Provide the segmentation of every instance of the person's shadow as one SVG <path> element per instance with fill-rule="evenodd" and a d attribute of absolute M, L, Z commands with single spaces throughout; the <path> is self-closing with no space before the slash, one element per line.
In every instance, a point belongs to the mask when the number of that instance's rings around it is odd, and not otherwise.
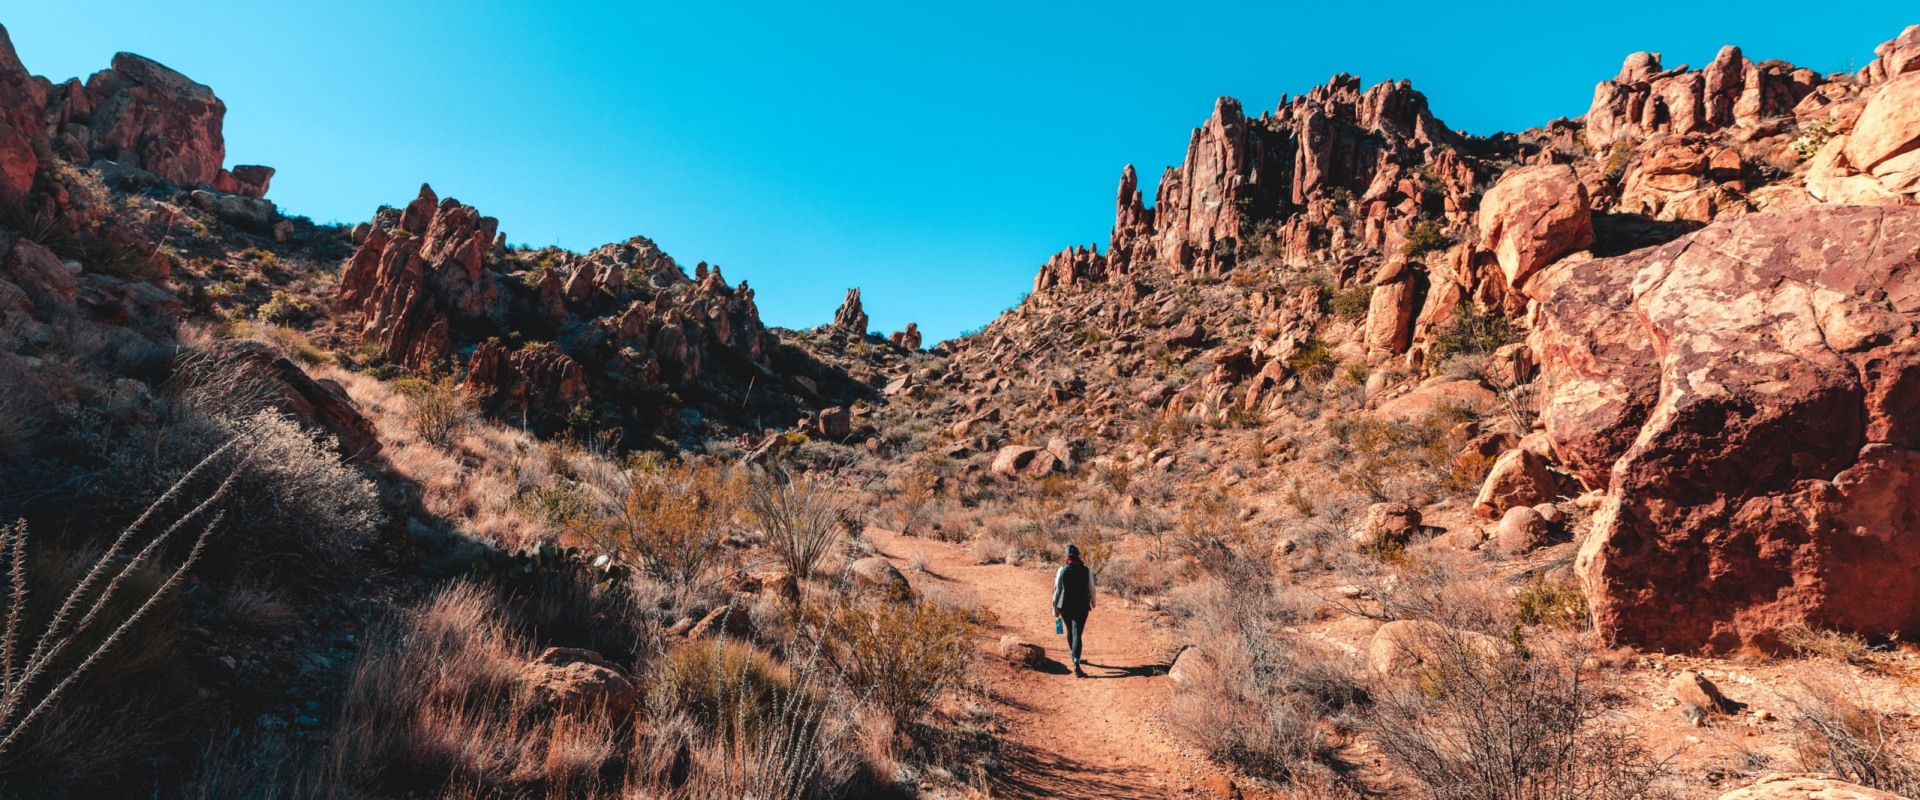
<path fill-rule="evenodd" d="M 1152 677 L 1165 674 L 1167 670 L 1167 665 L 1159 664 L 1136 666 L 1119 666 L 1099 664 L 1083 660 L 1082 665 L 1088 672 L 1088 678 L 1110 679 L 1115 678 L 1133 678 Z M 1105 670 L 1105 673 L 1094 672 L 1089 670 Z"/>

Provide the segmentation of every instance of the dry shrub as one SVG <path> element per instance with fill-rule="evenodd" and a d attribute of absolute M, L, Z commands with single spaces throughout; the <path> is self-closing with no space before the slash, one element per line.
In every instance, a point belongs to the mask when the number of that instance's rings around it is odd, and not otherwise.
<path fill-rule="evenodd" d="M 1189 589 L 1183 604 L 1190 619 L 1182 630 L 1201 647 L 1199 663 L 1174 693 L 1168 713 L 1172 725 L 1216 760 L 1262 778 L 1292 782 L 1323 777 L 1332 752 L 1325 735 L 1331 728 L 1326 718 L 1345 712 L 1362 697 L 1343 657 L 1287 629 L 1306 617 L 1305 599 L 1295 594 L 1274 592 L 1266 583 L 1247 585 L 1210 579 Z"/>
<path fill-rule="evenodd" d="M 681 590 L 700 588 L 708 577 L 748 497 L 748 481 L 743 471 L 707 463 L 679 462 L 653 466 L 637 462 L 616 476 L 607 501 L 590 518 L 575 526 L 575 530 L 597 546 L 642 569 L 647 574 Z"/>
<path fill-rule="evenodd" d="M 437 379 L 405 378 L 394 381 L 394 388 L 407 398 L 410 406 L 409 419 L 414 429 L 424 441 L 444 449 L 452 448 L 466 431 L 474 425 L 477 415 L 475 404 L 464 388 L 449 375 Z"/>
<path fill-rule="evenodd" d="M 1210 493 L 1192 501 L 1183 509 L 1169 539 L 1174 551 L 1189 560 L 1196 571 L 1204 575 L 1222 576 L 1249 582 L 1263 582 L 1271 573 L 1271 539 L 1255 531 L 1239 518 L 1237 505 L 1223 495 Z"/>
<path fill-rule="evenodd" d="M 1539 625 L 1567 629 L 1585 629 L 1591 625 L 1591 615 L 1586 599 L 1578 583 L 1570 574 L 1556 579 L 1537 574 L 1528 577 L 1517 589 L 1514 595 L 1517 621 L 1525 625 Z"/>
<path fill-rule="evenodd" d="M 1833 774 L 1844 780 L 1910 797 L 1920 796 L 1920 763 L 1913 743 L 1900 740 L 1898 722 L 1858 681 L 1841 670 L 1803 670 L 1796 688 L 1785 696 L 1795 751 L 1803 770 Z"/>
<path fill-rule="evenodd" d="M 975 626 L 966 610 L 947 610 L 926 602 L 897 602 L 862 606 L 846 605 L 810 611 L 802 627 L 853 692 L 889 715 L 901 731 L 945 692 L 961 684 L 975 651 Z"/>
<path fill-rule="evenodd" d="M 25 521 L 0 526 L 0 597 L 6 598 L 0 625 L 0 774 L 19 775 L 30 794 L 125 789 L 124 781 L 139 782 L 175 754 L 168 751 L 190 735 L 198 694 L 178 646 L 181 630 L 174 592 L 222 520 L 218 509 L 246 464 L 251 441 L 237 437 L 205 454 L 162 492 L 100 552 L 81 555 L 31 550 Z M 171 570 L 162 565 L 168 550 L 183 543 L 188 542 L 185 554 Z M 201 478 L 212 479 L 213 489 L 202 495 L 194 490 Z"/>
<path fill-rule="evenodd" d="M 1426 656 L 1419 680 L 1393 675 L 1381 681 L 1365 719 L 1374 742 L 1399 771 L 1418 783 L 1422 796 L 1441 800 L 1482 800 L 1486 798 L 1537 798 L 1541 800 L 1636 800 L 1665 797 L 1666 763 L 1648 752 L 1638 736 L 1624 728 L 1609 709 L 1609 699 L 1590 680 L 1584 664 L 1591 648 L 1583 639 L 1562 635 L 1514 641 L 1498 652 L 1490 652 L 1485 640 L 1458 629 L 1441 628 L 1414 645 Z"/>
<path fill-rule="evenodd" d="M 1804 624 L 1794 624 L 1781 631 L 1781 641 L 1804 657 L 1826 658 L 1851 664 L 1864 666 L 1873 663 L 1879 656 L 1862 636 L 1841 631 L 1818 628 Z"/>

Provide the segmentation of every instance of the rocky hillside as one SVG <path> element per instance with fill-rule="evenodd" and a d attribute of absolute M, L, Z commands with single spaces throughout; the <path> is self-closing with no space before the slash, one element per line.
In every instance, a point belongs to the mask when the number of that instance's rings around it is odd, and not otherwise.
<path fill-rule="evenodd" d="M 1636 53 L 1596 89 L 1587 115 L 1489 139 L 1449 130 L 1411 85 L 1341 76 L 1252 119 L 1228 97 L 1193 134 L 1184 163 L 1167 169 L 1149 207 L 1131 165 L 1122 172 L 1110 242 L 1061 251 L 1040 268 L 1031 297 L 974 336 L 954 343 L 947 384 L 969 395 L 941 411 L 956 440 L 946 455 L 1067 441 L 1039 472 L 1076 457 L 1148 470 L 1169 468 L 1178 451 L 1153 431 L 1175 413 L 1260 432 L 1263 453 L 1283 452 L 1325 431 L 1300 418 L 1329 397 L 1355 395 L 1354 413 L 1401 414 L 1443 399 L 1496 409 L 1524 405 L 1510 431 L 1453 431 L 1448 456 L 1491 465 L 1474 511 L 1452 525 L 1474 530 L 1519 505 L 1576 496 L 1595 516 L 1577 568 L 1601 630 L 1620 642 L 1669 651 L 1776 645 L 1779 630 L 1802 622 L 1883 637 L 1912 631 L 1920 605 L 1891 581 L 1911 568 L 1894 543 L 1912 517 L 1896 502 L 1912 444 L 1898 430 L 1915 412 L 1900 389 L 1919 366 L 1906 354 L 1912 331 L 1900 286 L 1917 262 L 1913 236 L 1920 144 L 1920 29 L 1908 29 L 1857 73 L 1824 76 L 1780 62 L 1753 63 L 1729 45 L 1705 69 L 1665 68 L 1658 54 Z M 968 440 L 973 423 L 1005 424 L 1006 440 Z M 1468 381 L 1447 365 L 1464 354 L 1487 362 Z"/>

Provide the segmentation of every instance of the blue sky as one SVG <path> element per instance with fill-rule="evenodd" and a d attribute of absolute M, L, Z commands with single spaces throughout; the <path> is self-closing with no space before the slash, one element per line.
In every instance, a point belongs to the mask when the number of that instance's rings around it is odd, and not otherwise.
<path fill-rule="evenodd" d="M 1062 246 L 1106 240 L 1121 166 L 1134 162 L 1149 183 L 1176 160 L 1219 94 L 1239 97 L 1253 113 L 1344 71 L 1375 81 L 1408 77 L 1448 125 L 1477 133 L 1520 129 L 1584 111 L 1594 88 L 1634 49 L 1665 52 L 1667 65 L 1706 63 L 1723 43 L 1738 43 L 1752 59 L 1783 58 L 1824 72 L 1856 68 L 1920 14 L 1888 4 L 1850 4 L 1844 13 L 1809 12 L 1807 3 L 1666 4 L 1654 15 L 1623 5 L 1399 3 L 887 3 L 816 6 L 794 3 L 511 3 L 492 0 L 286 3 L 228 0 L 165 4 L 93 0 L 84 15 L 58 2 L 16 2 L 0 14 L 29 70 L 57 79 L 98 71 L 121 49 L 152 57 L 212 86 L 226 102 L 229 163 L 264 163 L 279 169 L 270 194 L 285 210 L 322 220 L 363 221 L 381 204 L 404 204 L 423 181 L 498 218 L 511 242 L 585 249 L 641 233 L 685 263 L 718 262 L 731 280 L 749 279 L 769 324 L 800 328 L 828 322 L 847 286 L 861 286 L 876 329 L 886 332 L 917 320 L 932 342 L 984 324 L 1026 292 L 1039 263 Z"/>

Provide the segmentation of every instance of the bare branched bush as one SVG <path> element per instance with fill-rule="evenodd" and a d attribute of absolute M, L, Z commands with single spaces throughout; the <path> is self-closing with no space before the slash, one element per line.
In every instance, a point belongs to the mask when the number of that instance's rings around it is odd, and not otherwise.
<path fill-rule="evenodd" d="M 1424 657 L 1417 675 L 1385 676 L 1365 719 L 1375 742 L 1391 762 L 1420 785 L 1422 796 L 1440 800 L 1482 800 L 1486 798 L 1536 798 L 1540 800 L 1635 800 L 1669 797 L 1662 785 L 1667 765 L 1647 751 L 1638 737 L 1618 724 L 1601 689 L 1590 681 L 1584 663 L 1590 649 L 1581 639 L 1568 636 L 1539 637 L 1492 651 L 1483 635 L 1434 625 L 1414 644 Z"/>
<path fill-rule="evenodd" d="M 1859 682 L 1844 672 L 1809 670 L 1803 673 L 1796 688 L 1785 695 L 1795 751 L 1802 769 L 1836 775 L 1843 780 L 1909 797 L 1920 795 L 1920 748 L 1900 739 L 1901 727 L 1887 709 L 1881 708 Z"/>
<path fill-rule="evenodd" d="M 823 558 L 836 549 L 850 524 L 850 509 L 846 499 L 820 480 L 805 474 L 790 477 L 762 473 L 752 480 L 746 504 L 783 568 L 802 582 L 813 579 Z"/>

